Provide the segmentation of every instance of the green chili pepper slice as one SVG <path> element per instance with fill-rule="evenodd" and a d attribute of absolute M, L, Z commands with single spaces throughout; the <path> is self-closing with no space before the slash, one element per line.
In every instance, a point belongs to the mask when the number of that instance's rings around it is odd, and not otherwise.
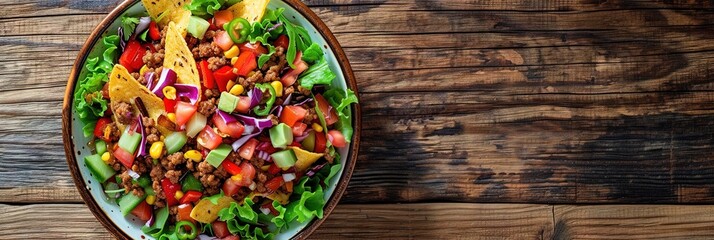
<path fill-rule="evenodd" d="M 276 99 L 276 92 L 274 88 L 268 83 L 262 83 L 260 84 L 256 84 L 255 87 L 259 89 L 265 93 L 265 89 L 269 91 L 270 98 L 265 102 L 265 107 L 261 108 L 260 104 L 253 109 L 256 115 L 261 116 L 267 116 L 269 113 Z"/>
<path fill-rule="evenodd" d="M 188 221 L 181 221 L 177 223 L 176 224 L 176 228 L 175 232 L 179 239 L 183 240 L 194 239 L 198 236 L 198 231 L 196 227 L 192 222 Z M 190 232 L 186 232 L 186 231 L 183 226 L 189 226 L 190 228 Z"/>
<path fill-rule="evenodd" d="M 235 43 L 242 43 L 246 41 L 248 36 L 251 31 L 251 25 L 246 19 L 242 18 L 235 18 L 229 23 L 224 25 L 224 29 Z M 238 34 L 238 36 L 235 35 Z"/>

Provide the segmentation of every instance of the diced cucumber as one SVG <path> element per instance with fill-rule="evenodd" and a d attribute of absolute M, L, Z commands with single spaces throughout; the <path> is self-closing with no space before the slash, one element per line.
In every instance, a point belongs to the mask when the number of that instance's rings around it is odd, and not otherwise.
<path fill-rule="evenodd" d="M 272 154 L 271 155 L 275 164 L 282 169 L 285 170 L 295 165 L 297 158 L 295 154 L 292 149 L 288 149 L 282 151 L 276 152 Z"/>
<path fill-rule="evenodd" d="M 205 20 L 199 17 L 193 16 L 191 16 L 187 27 L 187 32 L 188 32 L 195 37 L 199 39 L 202 39 L 210 24 Z"/>
<path fill-rule="evenodd" d="M 235 109 L 239 101 L 239 98 L 227 92 L 222 92 L 218 103 L 218 109 L 225 112 L 230 113 L 232 113 Z"/>
<path fill-rule="evenodd" d="M 102 160 L 99 154 L 94 155 L 86 156 L 84 159 L 86 164 L 89 169 L 102 184 L 117 173 L 107 164 Z"/>
<path fill-rule="evenodd" d="M 232 150 L 232 147 L 226 144 L 221 144 L 215 149 L 211 150 L 207 156 L 206 157 L 206 161 L 213 166 L 217 168 L 219 167 L 225 158 L 229 155 Z"/>
<path fill-rule="evenodd" d="M 107 143 L 101 140 L 96 140 L 95 143 L 95 149 L 97 154 L 101 156 L 102 154 L 106 152 L 107 148 Z"/>
<path fill-rule="evenodd" d="M 166 137 L 164 141 L 168 154 L 172 154 L 179 151 L 184 146 L 187 141 L 187 136 L 182 132 L 174 132 L 166 136 Z"/>
<path fill-rule="evenodd" d="M 135 195 L 132 193 L 128 193 L 119 199 L 118 204 L 120 208 L 121 213 L 125 216 L 129 214 L 133 209 L 143 201 L 144 201 L 144 197 L 140 197 Z"/>
<path fill-rule="evenodd" d="M 291 127 L 284 123 L 281 123 L 276 126 L 270 129 L 269 133 L 272 145 L 276 148 L 284 148 L 293 142 L 293 138 L 292 131 Z"/>
<path fill-rule="evenodd" d="M 136 132 L 130 132 L 128 127 L 121 136 L 118 142 L 119 147 L 120 147 L 130 153 L 133 154 L 136 150 L 141 141 L 142 137 L 140 133 Z"/>

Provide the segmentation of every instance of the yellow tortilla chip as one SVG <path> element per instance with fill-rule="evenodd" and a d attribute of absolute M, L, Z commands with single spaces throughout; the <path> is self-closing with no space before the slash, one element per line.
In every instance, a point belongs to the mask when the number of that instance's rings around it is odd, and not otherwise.
<path fill-rule="evenodd" d="M 169 22 L 175 22 L 179 31 L 183 37 L 185 35 L 188 24 L 191 14 L 192 13 L 183 7 L 191 2 L 191 0 L 141 0 L 144 6 L 151 17 L 161 26 L 167 26 Z"/>
<path fill-rule="evenodd" d="M 297 170 L 301 172 L 305 171 L 310 168 L 311 165 L 313 164 L 322 157 L 324 156 L 324 153 L 319 153 L 310 152 L 306 150 L 304 150 L 298 147 L 288 147 L 293 150 L 296 156 L 297 160 L 295 164 L 296 171 Z"/>
<path fill-rule="evenodd" d="M 183 36 L 181 36 L 175 24 L 170 22 L 166 33 L 165 48 L 165 55 L 163 65 L 164 68 L 169 68 L 176 72 L 177 76 L 177 83 L 190 84 L 200 87 L 200 83 L 199 74 L 197 69 L 195 60 L 191 51 L 188 47 Z M 198 99 L 201 99 L 201 94 L 199 90 Z"/>
<path fill-rule="evenodd" d="M 247 20 L 251 23 L 253 22 L 260 21 L 262 18 L 269 2 L 269 0 L 244 0 L 240 2 L 231 6 L 228 10 L 232 11 L 234 18 L 243 18 Z"/>
<path fill-rule="evenodd" d="M 135 98 L 140 98 L 150 117 L 155 120 L 164 113 L 164 105 L 162 100 L 148 89 L 133 78 L 126 68 L 121 65 L 116 64 L 110 74 L 109 86 L 108 87 L 110 100 L 113 102 L 126 102 L 135 105 Z M 115 121 L 122 132 L 125 126 L 119 123 L 115 117 Z M 138 109 L 134 107 L 135 114 L 138 114 Z"/>

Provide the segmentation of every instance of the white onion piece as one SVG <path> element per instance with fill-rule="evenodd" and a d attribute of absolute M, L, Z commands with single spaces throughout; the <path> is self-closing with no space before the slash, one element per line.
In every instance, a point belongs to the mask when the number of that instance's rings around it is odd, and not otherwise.
<path fill-rule="evenodd" d="M 135 172 L 130 169 L 127 169 L 127 173 L 135 180 L 137 180 L 140 176 L 139 174 Z"/>
<path fill-rule="evenodd" d="M 291 181 L 295 179 L 296 179 L 296 174 L 294 173 L 286 173 L 282 175 L 284 181 L 287 182 Z"/>
<path fill-rule="evenodd" d="M 260 210 L 263 214 L 267 215 L 271 214 L 271 213 L 270 209 L 261 207 Z"/>
<path fill-rule="evenodd" d="M 251 190 L 255 190 L 255 189 L 257 186 L 255 182 L 253 182 L 249 185 L 249 189 Z"/>

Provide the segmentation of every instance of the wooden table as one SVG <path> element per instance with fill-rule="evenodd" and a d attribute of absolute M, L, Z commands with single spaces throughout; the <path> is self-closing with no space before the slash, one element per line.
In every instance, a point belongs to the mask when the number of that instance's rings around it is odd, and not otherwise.
<path fill-rule="evenodd" d="M 465 0 L 436 1 L 424 0 L 307 0 L 307 4 L 328 24 L 344 47 L 357 76 L 364 116 L 363 141 L 356 170 L 342 203 L 312 238 L 319 239 L 365 238 L 458 239 L 654 239 L 710 239 L 714 237 L 714 204 L 714 181 L 714 13 L 714 3 L 706 1 L 605 1 L 555 0 L 532 1 L 510 0 L 477 1 Z M 0 13 L 0 239 L 96 239 L 111 238 L 82 203 L 67 169 L 61 136 L 61 104 L 67 76 L 78 51 L 92 29 L 119 1 L 1 0 Z"/>

